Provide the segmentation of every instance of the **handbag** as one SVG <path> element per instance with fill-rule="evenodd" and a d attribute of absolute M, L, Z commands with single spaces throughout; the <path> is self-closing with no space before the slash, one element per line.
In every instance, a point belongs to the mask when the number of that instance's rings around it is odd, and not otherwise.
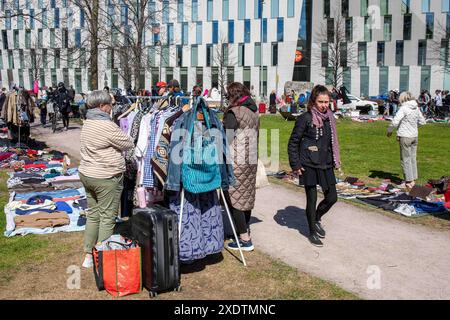
<path fill-rule="evenodd" d="M 199 97 L 194 106 L 192 123 L 187 138 L 187 143 L 183 150 L 183 162 L 181 170 L 181 176 L 184 189 L 191 193 L 196 194 L 208 192 L 221 188 L 221 176 L 218 161 L 219 160 L 218 155 L 217 146 L 211 137 L 207 137 L 204 135 L 200 138 L 193 139 L 194 125 L 196 121 L 197 112 L 197 108 L 201 100 Z M 203 102 L 201 106 L 207 128 L 210 130 L 211 126 L 208 112 Z"/>
<path fill-rule="evenodd" d="M 121 250 L 108 250 L 100 251 L 94 247 L 92 252 L 93 256 L 93 268 L 95 280 L 99 291 L 105 290 L 114 297 L 122 297 L 128 295 L 140 293 L 142 290 L 141 249 L 134 241 L 129 244 L 125 244 L 118 242 L 110 241 L 107 243 L 113 243 L 124 248 Z"/>

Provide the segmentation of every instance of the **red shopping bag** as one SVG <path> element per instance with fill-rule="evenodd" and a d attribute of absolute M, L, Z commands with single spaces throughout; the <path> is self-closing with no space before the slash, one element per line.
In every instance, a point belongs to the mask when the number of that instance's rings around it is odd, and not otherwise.
<path fill-rule="evenodd" d="M 140 293 L 142 290 L 141 247 L 128 248 L 124 245 L 124 250 L 115 250 L 99 251 L 94 247 L 93 251 L 94 267 L 94 274 L 96 283 L 99 290 L 105 290 L 110 294 L 116 297 L 122 297 L 128 295 Z"/>

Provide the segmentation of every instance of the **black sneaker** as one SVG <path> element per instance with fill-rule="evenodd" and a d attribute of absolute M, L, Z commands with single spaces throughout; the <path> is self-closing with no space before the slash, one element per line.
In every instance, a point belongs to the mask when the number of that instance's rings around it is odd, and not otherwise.
<path fill-rule="evenodd" d="M 322 226 L 320 222 L 316 222 L 315 225 L 315 230 L 317 234 L 319 237 L 320 238 L 325 238 L 326 234 L 326 233 Z"/>
<path fill-rule="evenodd" d="M 323 247 L 323 243 L 322 242 L 316 233 L 314 233 L 308 237 L 308 239 L 310 242 L 312 244 L 317 247 Z"/>

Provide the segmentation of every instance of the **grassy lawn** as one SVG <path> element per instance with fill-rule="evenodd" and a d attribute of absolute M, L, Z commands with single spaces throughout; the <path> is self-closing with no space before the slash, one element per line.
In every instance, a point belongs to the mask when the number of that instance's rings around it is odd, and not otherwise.
<path fill-rule="evenodd" d="M 378 183 L 385 178 L 389 178 L 396 182 L 400 182 L 403 178 L 400 162 L 399 147 L 395 137 L 388 139 L 385 132 L 390 122 L 380 121 L 372 123 L 359 123 L 348 120 L 339 120 L 338 125 L 338 131 L 341 147 L 342 170 L 345 176 L 355 176 L 369 183 Z M 436 179 L 446 175 L 450 175 L 450 125 L 444 124 L 428 124 L 420 129 L 419 134 L 418 166 L 420 183 L 424 183 L 429 179 Z M 261 116 L 261 129 L 279 129 L 280 135 L 280 155 L 281 169 L 290 170 L 287 149 L 288 141 L 295 123 L 286 121 L 280 116 Z"/>

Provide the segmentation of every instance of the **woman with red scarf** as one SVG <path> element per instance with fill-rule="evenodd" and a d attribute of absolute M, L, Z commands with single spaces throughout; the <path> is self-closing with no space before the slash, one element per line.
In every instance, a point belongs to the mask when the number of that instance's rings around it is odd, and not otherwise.
<path fill-rule="evenodd" d="M 337 136 L 336 121 L 330 108 L 331 94 L 326 87 L 319 85 L 312 90 L 310 99 L 307 107 L 308 111 L 299 117 L 294 128 L 289 141 L 288 149 L 290 164 L 293 171 L 303 178 L 303 182 L 306 190 L 307 204 L 306 211 L 310 232 L 309 241 L 314 245 L 319 247 L 323 246 L 321 239 L 325 238 L 326 233 L 321 223 L 321 219 L 331 208 L 337 202 L 336 181 L 333 168 L 340 168 L 340 157 L 339 144 Z M 317 200 L 317 185 L 320 185 L 324 193 L 325 198 L 316 208 Z"/>

